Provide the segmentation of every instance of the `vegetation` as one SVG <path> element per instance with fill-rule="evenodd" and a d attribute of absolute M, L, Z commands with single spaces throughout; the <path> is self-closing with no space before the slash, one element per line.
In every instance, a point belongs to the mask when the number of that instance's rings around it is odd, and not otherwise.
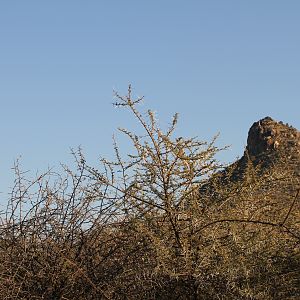
<path fill-rule="evenodd" d="M 264 170 L 249 160 L 240 180 L 230 180 L 235 169 L 218 163 L 214 156 L 221 150 L 215 146 L 215 139 L 208 143 L 200 141 L 196 138 L 175 138 L 176 114 L 169 128 L 164 131 L 160 128 L 153 112 L 149 110 L 145 116 L 136 108 L 143 98 L 133 99 L 130 86 L 126 96 L 116 95 L 116 105 L 128 109 L 140 124 L 144 132 L 141 136 L 124 129 L 120 129 L 132 142 L 135 151 L 123 159 L 116 142 L 114 146 L 115 161 L 101 160 L 101 165 L 94 167 L 88 165 L 81 149 L 73 153 L 76 163 L 76 169 L 65 166 L 60 174 L 49 171 L 30 181 L 15 163 L 16 180 L 7 207 L 1 214 L 0 267 L 0 291 L 2 299 L 265 299 L 300 299 L 300 269 L 299 244 L 300 240 L 299 205 L 299 177 L 293 170 L 293 165 L 286 163 L 284 155 L 274 166 Z"/>

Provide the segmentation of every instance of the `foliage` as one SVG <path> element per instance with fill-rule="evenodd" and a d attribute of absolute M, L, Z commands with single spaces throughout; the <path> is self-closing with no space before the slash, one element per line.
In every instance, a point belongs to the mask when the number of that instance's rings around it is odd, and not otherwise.
<path fill-rule="evenodd" d="M 196 138 L 174 138 L 177 119 L 175 115 L 169 128 L 163 132 L 151 110 L 145 116 L 136 108 L 144 98 L 133 99 L 130 86 L 127 96 L 116 95 L 116 106 L 128 109 L 141 126 L 144 134 L 138 135 L 126 129 L 120 129 L 133 143 L 134 153 L 123 158 L 116 142 L 114 143 L 115 161 L 101 160 L 101 166 L 89 167 L 81 150 L 73 153 L 76 163 L 75 171 L 65 165 L 61 174 L 48 171 L 29 181 L 20 170 L 19 164 L 15 164 L 16 179 L 7 208 L 1 213 L 0 268 L 0 289 L 2 299 L 295 299 L 300 297 L 299 244 L 300 238 L 299 217 L 299 177 L 282 157 L 281 163 L 264 171 L 249 161 L 241 179 L 234 181 L 230 180 L 235 170 L 217 162 L 215 156 L 221 149 L 215 146 L 215 138 L 209 143 L 200 141 Z"/>

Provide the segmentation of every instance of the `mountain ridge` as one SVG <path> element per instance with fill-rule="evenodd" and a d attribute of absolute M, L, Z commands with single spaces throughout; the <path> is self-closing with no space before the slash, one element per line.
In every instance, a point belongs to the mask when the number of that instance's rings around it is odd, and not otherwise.
<path fill-rule="evenodd" d="M 200 187 L 200 195 L 205 195 L 210 197 L 214 194 L 214 198 L 219 199 L 223 189 L 230 190 L 233 184 L 244 181 L 248 177 L 253 175 L 253 171 L 257 176 L 267 176 L 273 172 L 285 170 L 290 176 L 300 177 L 300 131 L 287 123 L 285 124 L 281 121 L 277 121 L 268 116 L 253 123 L 248 131 L 247 142 L 243 155 L 238 159 L 219 172 L 215 174 L 205 183 Z"/>

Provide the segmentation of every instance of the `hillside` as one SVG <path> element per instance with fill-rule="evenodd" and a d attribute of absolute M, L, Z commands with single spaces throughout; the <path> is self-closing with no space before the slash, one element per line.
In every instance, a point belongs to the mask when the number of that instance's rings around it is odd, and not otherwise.
<path fill-rule="evenodd" d="M 210 180 L 199 189 L 203 193 L 208 191 L 213 192 L 215 185 L 220 185 L 227 188 L 237 181 L 242 181 L 248 174 L 250 168 L 262 176 L 263 174 L 267 175 L 270 172 L 278 171 L 282 172 L 283 168 L 287 172 L 289 176 L 300 177 L 300 132 L 295 128 L 280 121 L 278 122 L 269 117 L 266 117 L 254 123 L 249 130 L 247 140 L 247 145 L 243 154 L 242 157 L 220 172 L 216 173 Z"/>
<path fill-rule="evenodd" d="M 287 164 L 293 168 L 295 172 L 299 175 L 300 159 L 300 132 L 291 126 L 282 122 L 277 122 L 270 118 L 269 116 L 254 123 L 249 130 L 247 141 L 247 146 L 243 156 L 236 164 L 238 168 L 243 168 L 249 159 L 254 165 L 261 164 L 263 168 L 267 168 L 281 162 L 284 160 Z"/>

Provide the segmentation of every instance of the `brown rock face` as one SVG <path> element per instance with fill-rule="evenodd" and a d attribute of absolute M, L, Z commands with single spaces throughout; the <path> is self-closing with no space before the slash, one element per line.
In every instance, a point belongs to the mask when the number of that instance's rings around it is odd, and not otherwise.
<path fill-rule="evenodd" d="M 235 169 L 233 178 L 237 179 L 243 176 L 244 170 L 250 160 L 255 165 L 259 164 L 262 168 L 262 171 L 267 169 L 272 166 L 275 166 L 280 163 L 284 163 L 291 170 L 297 174 L 300 174 L 300 133 L 297 129 L 282 122 L 278 122 L 269 117 L 266 117 L 254 123 L 250 128 L 248 134 L 247 144 L 244 155 L 232 165 Z"/>
<path fill-rule="evenodd" d="M 273 152 L 285 151 L 287 155 L 292 153 L 295 155 L 300 153 L 300 132 L 296 129 L 281 122 L 275 122 L 271 117 L 266 117 L 253 124 L 250 129 L 248 134 L 247 145 L 246 149 L 249 155 L 252 159 L 258 158 L 262 155 L 269 155 L 275 153 Z"/>
<path fill-rule="evenodd" d="M 259 166 L 262 173 L 269 170 L 270 167 L 282 166 L 292 174 L 296 176 L 300 176 L 300 132 L 291 126 L 282 122 L 278 122 L 269 117 L 266 117 L 254 123 L 250 128 L 248 134 L 247 145 L 243 156 L 232 164 L 219 173 L 200 189 L 200 191 L 211 192 L 214 190 L 214 183 L 220 184 L 226 186 L 232 182 L 235 182 L 243 179 L 249 163 L 255 166 Z"/>

